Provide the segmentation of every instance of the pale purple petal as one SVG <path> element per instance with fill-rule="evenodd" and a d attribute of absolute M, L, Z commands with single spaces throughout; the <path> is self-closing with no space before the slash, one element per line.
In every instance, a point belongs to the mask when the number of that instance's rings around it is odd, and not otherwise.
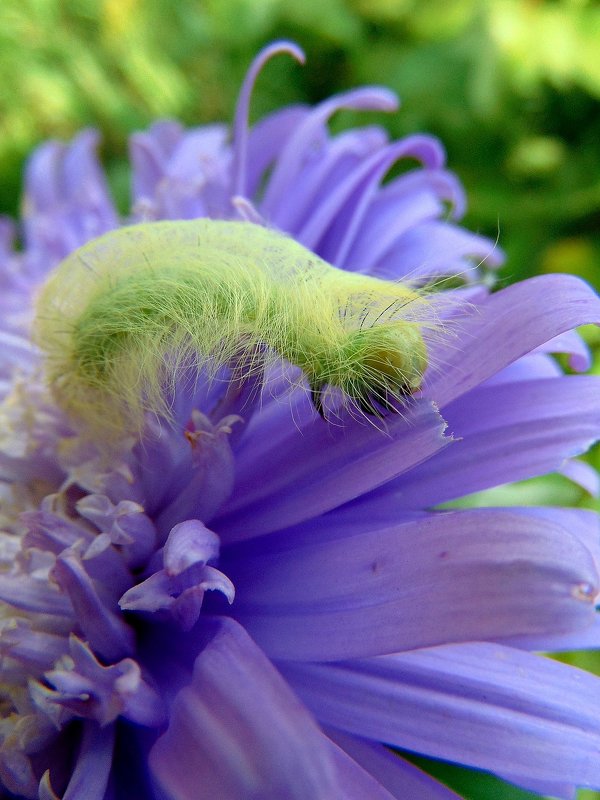
<path fill-rule="evenodd" d="M 600 322 L 600 299 L 586 283 L 572 276 L 545 274 L 511 286 L 491 296 L 477 306 L 477 312 L 461 319 L 456 329 L 456 336 L 441 341 L 431 354 L 432 363 L 438 364 L 437 369 L 426 374 L 423 391 L 424 395 L 435 399 L 442 407 L 484 381 L 507 365 L 565 331 L 584 324 Z"/>
<path fill-rule="evenodd" d="M 460 796 L 397 754 L 378 744 L 336 731 L 328 731 L 330 737 L 355 761 L 371 774 L 399 800 L 456 800 Z"/>
<path fill-rule="evenodd" d="M 234 480 L 234 458 L 229 442 L 232 426 L 238 419 L 233 417 L 225 417 L 215 425 L 204 415 L 194 410 L 186 436 L 190 448 L 187 475 L 181 475 L 179 490 L 170 502 L 164 504 L 162 511 L 156 518 L 157 529 L 165 535 L 178 523 L 187 518 L 210 519 L 231 492 Z"/>
<path fill-rule="evenodd" d="M 536 780 L 600 786 L 600 679 L 585 672 L 500 645 L 482 643 L 441 647 L 353 663 L 327 665 L 286 663 L 283 669 L 297 691 L 322 722 L 363 737 L 499 773 L 506 771 Z"/>
<path fill-rule="evenodd" d="M 120 716 L 140 725 L 155 727 L 165 723 L 165 708 L 156 690 L 143 679 L 140 667 L 133 659 L 124 659 L 117 663 L 105 666 L 98 661 L 88 645 L 72 634 L 69 640 L 70 659 L 58 662 L 54 669 L 45 673 L 45 678 L 52 688 L 45 696 L 53 702 L 76 713 L 80 717 L 93 719 L 103 726 L 113 722 Z"/>
<path fill-rule="evenodd" d="M 549 652 L 563 652 L 577 650 L 600 650 L 600 613 L 597 612 L 591 625 L 581 630 L 560 634 L 548 634 L 541 636 L 513 636 L 500 639 L 500 643 L 525 650 Z"/>
<path fill-rule="evenodd" d="M 480 386 L 489 386 L 520 381 L 530 381 L 534 379 L 563 377 L 564 373 L 554 356 L 539 352 L 534 352 L 518 359 L 484 381 Z"/>
<path fill-rule="evenodd" d="M 61 798 L 53 791 L 50 781 L 52 772 L 46 772 L 40 782 L 39 795 L 39 800 L 83 800 L 104 800 L 112 762 L 115 731 L 112 725 L 101 727 L 96 722 L 86 722 L 84 725 L 80 751 L 69 783 Z"/>
<path fill-rule="evenodd" d="M 248 154 L 246 168 L 246 191 L 248 197 L 255 197 L 260 187 L 260 183 L 263 175 L 279 156 L 289 138 L 310 112 L 309 106 L 297 105 L 286 107 L 272 113 L 258 121 L 249 132 L 248 143 Z"/>
<path fill-rule="evenodd" d="M 597 470 L 585 461 L 574 458 L 564 463 L 557 471 L 563 475 L 586 491 L 590 496 L 597 497 L 600 495 L 600 476 Z"/>
<path fill-rule="evenodd" d="M 286 53 L 290 55 L 303 65 L 305 58 L 304 51 L 294 43 L 286 41 L 277 41 L 262 49 L 249 68 L 244 79 L 239 95 L 233 127 L 233 149 L 231 195 L 245 195 L 247 191 L 247 181 L 246 177 L 248 150 L 249 105 L 255 82 L 266 62 L 276 55 Z"/>
<path fill-rule="evenodd" d="M 591 355 L 590 348 L 580 334 L 575 330 L 569 330 L 560 334 L 549 341 L 543 344 L 533 352 L 552 353 L 564 353 L 569 355 L 569 367 L 575 371 L 584 372 L 591 368 Z"/>
<path fill-rule="evenodd" d="M 267 186 L 260 210 L 268 219 L 275 213 L 278 206 L 286 203 L 287 195 L 297 176 L 302 172 L 303 164 L 316 140 L 322 139 L 324 127 L 329 118 L 340 109 L 393 111 L 397 108 L 397 98 L 391 91 L 377 87 L 363 87 L 336 96 L 317 106 L 298 128 L 288 141 L 276 164 Z"/>
<path fill-rule="evenodd" d="M 304 428 L 289 426 L 280 432 L 286 437 L 283 441 L 270 433 L 271 427 L 268 414 L 262 414 L 253 435 L 245 440 L 248 444 L 236 453 L 237 480 L 230 500 L 212 524 L 226 543 L 283 528 L 330 510 L 376 487 L 413 467 L 445 447 L 449 441 L 443 435 L 445 424 L 433 406 L 426 403 L 416 403 L 403 414 L 385 420 L 385 434 L 368 423 L 345 417 L 339 426 L 331 426 L 318 419 Z M 273 404 L 273 412 L 281 411 L 280 404 Z"/>
<path fill-rule="evenodd" d="M 377 780 L 356 761 L 348 756 L 346 752 L 330 740 L 329 747 L 333 761 L 337 769 L 339 779 L 338 797 L 342 800 L 363 800 L 367 798 L 371 800 L 399 800 L 396 796 L 392 794 Z"/>
<path fill-rule="evenodd" d="M 362 166 L 364 160 L 387 146 L 388 142 L 387 132 L 380 128 L 371 126 L 341 133 L 331 140 L 324 136 L 317 150 L 317 142 L 312 148 L 318 152 L 307 156 L 301 172 L 294 182 L 293 190 L 296 198 L 295 204 L 283 204 L 274 211 L 271 217 L 272 222 L 280 229 L 292 233 L 296 238 L 307 223 L 319 214 L 331 191 Z"/>
<path fill-rule="evenodd" d="M 175 526 L 171 531 L 164 547 L 163 556 L 164 566 L 168 575 L 177 575 L 197 563 L 205 564 L 210 561 L 217 559 L 219 552 L 220 544 L 219 537 L 212 531 L 207 528 L 198 520 L 188 520 Z"/>
<path fill-rule="evenodd" d="M 39 579 L 25 575 L 2 575 L 0 577 L 0 600 L 22 610 L 69 617 L 73 615 L 73 607 L 70 600 L 56 588 L 50 587 L 46 579 Z"/>
<path fill-rule="evenodd" d="M 114 659 L 133 654 L 135 650 L 135 636 L 133 631 L 117 612 L 118 608 L 109 608 L 98 593 L 98 589 L 84 568 L 80 560 L 74 552 L 65 551 L 57 560 L 53 570 L 54 577 L 61 589 L 67 594 L 73 605 L 79 626 L 92 647 L 105 658 Z"/>
<path fill-rule="evenodd" d="M 557 380 L 553 378 L 477 387 L 443 409 L 449 431 L 456 439 L 452 445 L 392 484 L 383 487 L 381 493 L 394 493 L 400 508 L 424 508 L 497 485 L 541 475 L 564 467 L 566 460 L 586 451 L 600 436 L 600 381 L 597 377 L 572 376 Z"/>
<path fill-rule="evenodd" d="M 316 539 L 308 526 L 292 535 L 289 531 L 234 548 L 222 557 L 221 565 L 236 585 L 237 599 L 232 611 L 269 655 L 276 658 L 325 661 L 379 654 L 449 642 L 582 629 L 590 625 L 594 616 L 593 602 L 600 585 L 596 564 L 598 543 L 593 551 L 564 527 L 538 515 L 509 510 L 478 509 L 434 514 L 396 527 L 346 536 L 343 529 L 324 532 Z"/>
<path fill-rule="evenodd" d="M 329 262 L 337 265 L 344 263 L 355 235 L 384 175 L 388 172 L 396 161 L 406 157 L 417 158 L 435 165 L 437 159 L 436 140 L 423 136 L 412 136 L 386 146 L 368 158 L 363 159 L 340 181 L 327 192 L 319 203 L 315 203 L 310 217 L 302 227 L 295 231 L 296 239 Z"/>
<path fill-rule="evenodd" d="M 281 800 L 328 800 L 339 796 L 336 772 L 327 743 L 316 725 L 271 664 L 242 629 L 232 621 L 223 619 L 215 622 L 205 648 L 196 660 L 192 682 L 180 691 L 174 703 L 167 732 L 157 742 L 150 753 L 150 766 L 168 800 L 197 800 L 200 786 L 204 796 L 228 800 L 254 797 L 277 798 Z"/>
<path fill-rule="evenodd" d="M 376 264 L 385 263 L 384 256 L 404 233 L 414 225 L 439 217 L 444 211 L 443 201 L 452 202 L 459 216 L 464 210 L 462 190 L 454 176 L 441 169 L 421 169 L 402 176 L 380 190 L 372 201 L 354 241 L 347 262 L 342 266 L 363 272 L 372 271 Z M 378 274 L 389 279 L 401 278 L 411 272 L 411 265 L 398 260 L 394 263 L 398 268 L 396 273 L 390 272 L 385 276 L 379 269 Z"/>
<path fill-rule="evenodd" d="M 493 268 L 502 263 L 503 254 L 489 239 L 472 233 L 450 223 L 442 221 L 428 221 L 411 228 L 397 240 L 393 247 L 388 250 L 372 271 L 379 276 L 390 278 L 398 270 L 392 266 L 398 264 L 404 265 L 403 273 L 409 277 L 421 279 L 439 275 L 460 275 L 468 278 L 470 273 L 475 274 L 475 267 L 483 263 Z"/>

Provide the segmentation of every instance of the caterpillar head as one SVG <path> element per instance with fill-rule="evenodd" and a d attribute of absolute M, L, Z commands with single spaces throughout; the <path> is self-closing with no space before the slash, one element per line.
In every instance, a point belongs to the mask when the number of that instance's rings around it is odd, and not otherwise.
<path fill-rule="evenodd" d="M 399 321 L 394 323 L 349 332 L 340 346 L 325 357 L 317 358 L 312 369 L 306 366 L 313 401 L 316 409 L 323 416 L 322 394 L 326 384 L 337 387 L 366 414 L 382 416 L 382 410 L 395 411 L 392 401 L 412 394 L 420 388 L 423 374 L 427 366 L 427 350 L 418 323 Z"/>

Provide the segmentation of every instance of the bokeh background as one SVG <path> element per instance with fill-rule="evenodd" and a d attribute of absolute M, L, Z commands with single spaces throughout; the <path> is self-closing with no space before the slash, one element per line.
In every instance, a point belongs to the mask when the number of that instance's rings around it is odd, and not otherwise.
<path fill-rule="evenodd" d="M 0 0 L 0 214 L 19 215 L 23 165 L 34 146 L 46 138 L 67 139 L 82 127 L 96 127 L 102 134 L 101 152 L 118 205 L 125 214 L 128 206 L 127 137 L 160 117 L 175 117 L 189 125 L 231 120 L 237 91 L 250 59 L 263 44 L 280 37 L 295 39 L 307 52 L 307 64 L 303 69 L 286 57 L 271 63 L 259 79 L 252 103 L 253 118 L 290 102 L 317 102 L 333 93 L 365 83 L 383 84 L 398 91 L 403 103 L 399 113 L 390 115 L 339 113 L 332 127 L 381 122 L 395 137 L 422 130 L 438 135 L 447 147 L 450 166 L 465 184 L 470 199 L 466 225 L 498 240 L 508 257 L 499 277 L 501 285 L 541 272 L 568 272 L 580 275 L 600 289 L 600 4 L 595 0 L 149 0 Z M 470 503 L 600 505 L 563 478 L 552 476 L 494 490 L 470 499 Z M 487 776 L 419 760 L 421 764 L 472 800 L 522 800 L 531 796 Z M 598 654 L 566 654 L 564 658 L 600 673 Z M 595 351 L 600 351 L 600 334 L 592 326 L 583 332 Z M 581 792 L 581 799 L 600 798 L 600 793 Z M 599 466 L 598 449 L 589 458 Z M 593 369 L 600 374 L 599 357 Z"/>

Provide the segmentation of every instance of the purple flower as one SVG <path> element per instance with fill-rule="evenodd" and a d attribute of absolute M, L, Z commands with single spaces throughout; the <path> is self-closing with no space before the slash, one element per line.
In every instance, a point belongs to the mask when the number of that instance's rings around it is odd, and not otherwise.
<path fill-rule="evenodd" d="M 400 748 L 486 770 L 540 793 L 573 798 L 575 785 L 600 786 L 600 682 L 596 677 L 533 653 L 599 644 L 594 605 L 600 589 L 598 522 L 592 511 L 554 508 L 490 508 L 439 510 L 440 504 L 485 488 L 558 470 L 590 488 L 595 475 L 575 458 L 600 436 L 599 379 L 561 373 L 551 353 L 567 352 L 576 371 L 588 367 L 586 348 L 572 329 L 600 319 L 600 302 L 588 286 L 570 276 L 542 276 L 490 294 L 478 279 L 459 290 L 471 308 L 432 348 L 422 391 L 400 414 L 386 417 L 382 428 L 344 414 L 336 426 L 318 417 L 306 392 L 273 380 L 260 397 L 254 386 L 236 394 L 217 383 L 182 382 L 174 399 L 174 426 L 151 420 L 142 439 L 124 430 L 122 446 L 108 457 L 77 432 L 43 387 L 38 353 L 27 338 L 36 290 L 53 266 L 80 245 L 120 224 L 94 153 L 97 137 L 87 130 L 68 145 L 48 142 L 34 154 L 27 170 L 22 252 L 13 250 L 10 225 L 0 227 L 2 274 L 0 466 L 3 480 L 0 589 L 0 780 L 6 797 L 167 800 L 450 798 L 456 796 L 389 749 Z M 458 226 L 465 199 L 437 141 L 421 134 L 392 143 L 378 126 L 330 136 L 326 122 L 339 108 L 394 110 L 394 96 L 371 87 L 342 94 L 314 108 L 288 107 L 247 128 L 247 109 L 254 79 L 268 57 L 284 51 L 302 60 L 297 47 L 279 42 L 258 55 L 242 88 L 231 141 L 223 125 L 184 131 L 176 122 L 160 122 L 132 138 L 133 202 L 131 220 L 204 217 L 245 219 L 285 230 L 336 266 L 380 276 L 426 280 L 459 273 L 477 279 L 479 261 L 492 268 L 501 258 L 491 242 Z M 422 165 L 382 184 L 389 169 L 403 157 Z"/>

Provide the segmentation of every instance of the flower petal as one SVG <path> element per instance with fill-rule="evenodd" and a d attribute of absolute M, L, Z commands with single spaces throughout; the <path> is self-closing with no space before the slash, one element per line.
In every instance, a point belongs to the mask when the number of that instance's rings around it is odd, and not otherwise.
<path fill-rule="evenodd" d="M 302 171 L 303 163 L 309 155 L 315 139 L 323 138 L 324 127 L 329 118 L 342 109 L 394 111 L 398 105 L 396 96 L 386 89 L 378 87 L 364 87 L 340 94 L 325 101 L 312 110 L 288 141 L 275 166 L 267 186 L 260 210 L 266 217 L 270 217 L 280 204 L 285 205 L 286 196 L 297 177 Z"/>
<path fill-rule="evenodd" d="M 480 236 L 448 222 L 433 219 L 408 229 L 385 254 L 382 260 L 373 271 L 378 275 L 388 277 L 394 274 L 398 269 L 391 269 L 389 265 L 396 264 L 406 265 L 405 270 L 411 278 L 427 278 L 438 275 L 464 275 L 469 279 L 469 273 L 476 274 L 475 266 L 484 263 L 493 269 L 503 262 L 503 254 L 490 239 Z"/>
<path fill-rule="evenodd" d="M 443 411 L 451 432 L 456 438 L 452 445 L 381 490 L 381 494 L 390 492 L 395 495 L 399 507 L 424 508 L 491 487 L 544 474 L 562 468 L 566 460 L 586 451 L 600 436 L 600 378 L 585 376 L 569 376 L 559 380 L 551 378 L 478 387 L 447 406 Z"/>
<path fill-rule="evenodd" d="M 233 127 L 233 153 L 231 173 L 232 177 L 231 195 L 247 195 L 247 180 L 248 122 L 250 101 L 255 82 L 267 61 L 276 55 L 286 53 L 296 59 L 299 63 L 304 64 L 305 56 L 301 48 L 293 42 L 287 41 L 276 41 L 262 49 L 249 68 L 244 79 L 239 95 Z"/>
<path fill-rule="evenodd" d="M 543 275 L 509 286 L 477 304 L 477 313 L 463 317 L 456 323 L 456 336 L 440 340 L 430 354 L 431 363 L 438 364 L 438 369 L 429 371 L 425 377 L 423 394 L 436 400 L 441 408 L 514 361 L 562 333 L 583 324 L 600 322 L 600 299 L 589 285 L 577 278 L 565 275 Z"/>
<path fill-rule="evenodd" d="M 214 620 L 210 628 L 212 636 L 196 660 L 192 682 L 178 693 L 173 706 L 168 730 L 156 743 L 150 754 L 151 768 L 168 800 L 196 800 L 200 786 L 203 796 L 229 800 L 254 797 L 276 798 L 283 800 L 327 800 L 339 796 L 337 776 L 327 743 L 314 722 L 267 659 L 242 629 L 230 619 Z"/>
<path fill-rule="evenodd" d="M 114 742 L 114 726 L 100 727 L 96 722 L 85 722 L 80 750 L 74 770 L 68 785 L 62 796 L 62 800 L 80 800 L 84 797 L 88 800 L 104 800 L 111 767 Z M 59 800 L 50 783 L 50 775 L 47 771 L 40 782 L 39 795 L 39 800 Z"/>
<path fill-rule="evenodd" d="M 330 737 L 355 761 L 371 774 L 399 800 L 457 800 L 459 796 L 442 784 L 397 754 L 378 744 L 337 732 L 329 732 Z"/>
<path fill-rule="evenodd" d="M 347 536 L 343 527 L 311 535 L 310 526 L 240 545 L 222 556 L 221 565 L 236 586 L 237 597 L 233 612 L 267 653 L 275 658 L 324 661 L 387 653 L 454 641 L 495 638 L 520 634 L 552 633 L 587 628 L 594 618 L 593 600 L 600 584 L 593 551 L 560 523 L 532 514 L 521 514 L 516 510 L 477 509 L 433 514 L 403 525 Z"/>
<path fill-rule="evenodd" d="M 339 427 L 330 426 L 318 419 L 302 428 L 289 425 L 283 428 L 284 442 L 272 433 L 269 416 L 262 413 L 259 431 L 255 428 L 246 440 L 247 446 L 239 451 L 236 458 L 237 480 L 231 499 L 211 526 L 217 530 L 223 542 L 230 542 L 280 529 L 330 510 L 388 481 L 444 448 L 450 442 L 443 435 L 445 424 L 433 406 L 427 403 L 414 403 L 403 415 L 387 418 L 385 433 L 363 421 L 345 419 Z"/>
<path fill-rule="evenodd" d="M 284 673 L 322 722 L 357 735 L 502 774 L 507 769 L 526 778 L 600 787 L 600 678 L 545 658 L 494 644 L 474 643 L 429 649 L 346 664 L 326 665 L 285 663 Z"/>

